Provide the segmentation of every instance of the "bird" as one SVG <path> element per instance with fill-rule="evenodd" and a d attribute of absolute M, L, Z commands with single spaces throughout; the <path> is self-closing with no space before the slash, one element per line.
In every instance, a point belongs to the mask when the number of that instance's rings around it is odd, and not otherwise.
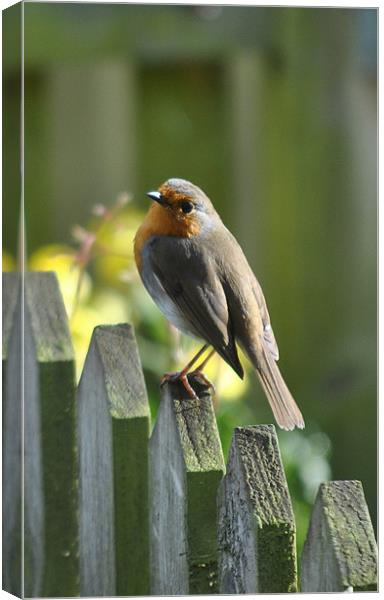
<path fill-rule="evenodd" d="M 182 332 L 204 342 L 203 347 L 180 372 L 164 374 L 162 382 L 169 380 L 180 380 L 190 396 L 194 397 L 195 393 L 188 380 L 188 375 L 194 374 L 204 379 L 203 368 L 215 351 L 230 365 L 240 378 L 244 378 L 244 371 L 239 358 L 237 346 L 242 349 L 255 369 L 278 425 L 283 429 L 305 428 L 303 417 L 278 368 L 279 352 L 263 292 L 237 240 L 225 226 L 210 199 L 197 185 L 180 178 L 169 178 L 157 190 L 146 193 L 152 202 L 147 213 L 134 238 L 134 257 L 141 280 L 150 295 L 169 322 Z M 197 361 L 211 346 L 212 348 L 206 358 L 199 366 L 192 370 Z"/>

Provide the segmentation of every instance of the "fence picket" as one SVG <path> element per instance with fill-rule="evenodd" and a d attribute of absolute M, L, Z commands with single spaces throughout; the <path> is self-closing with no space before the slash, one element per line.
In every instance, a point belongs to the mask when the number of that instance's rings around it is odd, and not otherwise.
<path fill-rule="evenodd" d="M 220 559 L 219 564 L 220 592 L 228 594 L 239 593 L 286 592 L 297 591 L 296 545 L 295 523 L 289 493 L 280 455 L 276 433 L 273 425 L 261 425 L 253 427 L 239 427 L 235 429 L 227 465 L 227 473 L 221 485 L 218 498 L 219 510 L 218 536 Z"/>
<path fill-rule="evenodd" d="M 301 591 L 306 592 L 324 592 L 377 590 L 377 552 L 374 534 L 361 482 L 357 481 L 332 481 L 320 485 L 302 555 L 301 570 Z"/>
<path fill-rule="evenodd" d="M 3 289 L 2 298 L 2 356 L 3 364 L 7 359 L 9 354 L 8 349 L 13 327 L 15 320 L 15 312 L 20 291 L 21 281 L 21 274 L 16 272 L 8 272 L 2 274 Z M 18 314 L 20 317 L 20 312 Z"/>
<path fill-rule="evenodd" d="M 21 368 L 22 342 L 21 331 L 21 276 L 17 273 L 3 273 L 3 297 L 2 368 L 2 385 L 3 397 L 2 414 L 3 418 L 2 455 L 3 482 L 2 493 L 2 560 L 3 588 L 10 593 L 18 596 L 22 596 L 21 517 L 21 439 L 21 417 L 22 413 L 21 400 L 21 385 L 22 377 Z"/>
<path fill-rule="evenodd" d="M 217 592 L 216 499 L 217 489 L 225 469 L 224 461 L 211 397 L 201 392 L 199 398 L 194 400 L 184 396 L 179 385 L 168 383 L 164 386 L 156 423 L 150 441 L 150 486 L 151 494 L 150 517 L 151 561 L 151 593 L 155 595 L 211 593 Z"/>
<path fill-rule="evenodd" d="M 81 596 L 146 595 L 149 591 L 148 498 L 148 442 L 150 422 L 149 408 L 144 380 L 132 326 L 123 324 L 95 327 L 78 390 L 80 477 L 80 554 Z"/>
<path fill-rule="evenodd" d="M 77 469 L 75 431 L 75 365 L 72 345 L 64 306 L 55 273 L 24 273 L 24 301 L 23 310 L 24 342 L 23 353 L 24 363 L 20 362 L 12 377 L 23 379 L 24 405 L 23 417 L 18 425 L 21 433 L 15 435 L 24 435 L 23 454 L 24 462 L 23 477 L 24 495 L 22 508 L 24 513 L 24 596 L 75 596 L 79 594 L 78 569 L 77 491 L 76 487 Z M 6 436 L 11 435 L 6 418 Z"/>

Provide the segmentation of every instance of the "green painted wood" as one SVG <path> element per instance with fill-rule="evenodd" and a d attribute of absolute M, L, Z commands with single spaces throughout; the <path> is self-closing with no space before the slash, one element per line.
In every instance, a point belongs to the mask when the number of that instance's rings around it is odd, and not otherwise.
<path fill-rule="evenodd" d="M 320 485 L 303 551 L 301 565 L 301 592 L 332 592 L 377 590 L 377 548 L 373 529 L 361 482 L 357 481 L 332 481 Z"/>
<path fill-rule="evenodd" d="M 235 430 L 228 458 L 227 473 L 221 485 L 218 498 L 219 510 L 218 534 L 220 558 L 219 567 L 220 593 L 276 593 L 293 592 L 297 590 L 296 543 L 295 523 L 285 475 L 282 463 L 274 425 L 261 425 L 253 427 L 239 427 Z"/>
<path fill-rule="evenodd" d="M 163 387 L 160 407 L 150 442 L 150 533 L 151 555 L 151 594 L 204 594 L 217 592 L 217 550 L 216 533 L 217 511 L 216 500 L 217 490 L 225 469 L 223 456 L 211 398 L 204 390 L 198 389 L 199 399 L 191 400 L 178 385 L 168 383 Z"/>
<path fill-rule="evenodd" d="M 21 512 L 21 403 L 21 357 L 22 353 L 21 340 L 22 327 L 21 322 L 21 275 L 17 273 L 3 273 L 2 302 L 3 327 L 2 338 L 2 437 L 2 559 L 3 589 L 12 594 L 18 596 L 22 596 L 22 558 L 21 541 L 22 537 Z"/>
<path fill-rule="evenodd" d="M 24 469 L 24 590 L 25 596 L 76 596 L 79 592 L 77 498 L 77 467 L 75 413 L 75 366 L 72 345 L 64 306 L 55 273 L 26 273 L 24 285 Z"/>
<path fill-rule="evenodd" d="M 78 389 L 80 474 L 80 556 L 81 596 L 147 595 L 149 591 L 148 490 L 148 441 L 150 425 L 150 414 L 144 380 L 133 330 L 129 324 L 97 327 L 94 331 Z"/>

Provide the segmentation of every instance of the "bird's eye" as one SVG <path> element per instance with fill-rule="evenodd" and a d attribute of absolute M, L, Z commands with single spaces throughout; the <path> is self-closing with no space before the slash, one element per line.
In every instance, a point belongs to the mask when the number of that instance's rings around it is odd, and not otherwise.
<path fill-rule="evenodd" d="M 193 210 L 194 206 L 192 202 L 187 201 L 183 201 L 181 204 L 181 208 L 183 212 L 184 213 L 186 214 L 191 212 Z"/>

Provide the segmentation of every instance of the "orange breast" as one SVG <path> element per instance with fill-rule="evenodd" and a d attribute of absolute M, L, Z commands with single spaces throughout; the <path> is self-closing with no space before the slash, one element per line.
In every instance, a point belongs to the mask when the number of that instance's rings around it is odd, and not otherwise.
<path fill-rule="evenodd" d="M 189 215 L 184 215 L 183 218 L 178 218 L 171 210 L 167 209 L 156 203 L 153 203 L 148 211 L 142 224 L 136 234 L 134 242 L 134 255 L 136 264 L 139 270 L 141 269 L 141 252 L 146 242 L 150 237 L 155 236 L 190 237 L 198 234 L 200 230 L 200 226 L 196 219 Z"/>

